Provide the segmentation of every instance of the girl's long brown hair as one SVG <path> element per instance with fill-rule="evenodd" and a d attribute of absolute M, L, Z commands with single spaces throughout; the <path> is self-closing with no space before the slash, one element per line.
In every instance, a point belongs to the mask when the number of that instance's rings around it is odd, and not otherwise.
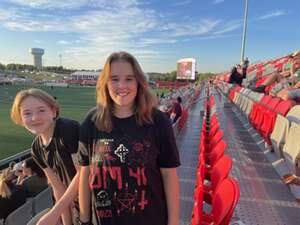
<path fill-rule="evenodd" d="M 153 95 L 150 91 L 149 85 L 143 72 L 140 66 L 135 57 L 130 54 L 126 52 L 115 52 L 110 55 L 106 61 L 103 70 L 100 75 L 97 82 L 96 91 L 97 112 L 94 118 L 96 125 L 99 130 L 107 132 L 111 132 L 113 128 L 112 121 L 113 105 L 113 101 L 110 96 L 108 90 L 107 84 L 110 76 L 110 67 L 113 62 L 127 62 L 132 66 L 135 78 L 136 78 L 138 87 L 137 88 L 137 95 L 135 99 L 134 109 L 134 113 L 136 117 L 137 122 L 139 125 L 150 124 L 153 122 L 152 115 L 153 110 L 156 105 L 156 101 Z"/>

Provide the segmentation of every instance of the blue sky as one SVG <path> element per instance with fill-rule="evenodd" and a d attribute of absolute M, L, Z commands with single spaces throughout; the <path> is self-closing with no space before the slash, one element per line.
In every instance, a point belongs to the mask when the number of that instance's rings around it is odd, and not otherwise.
<path fill-rule="evenodd" d="M 194 57 L 197 61 L 197 68 L 199 72 L 218 72 L 228 69 L 234 64 L 238 63 L 240 58 L 244 8 L 245 0 L 0 0 L 0 62 L 5 64 L 14 62 L 32 64 L 32 60 L 28 51 L 29 47 L 38 47 L 46 49 L 43 58 L 45 66 L 59 65 L 59 54 L 61 54 L 63 66 L 70 68 L 97 69 L 102 67 L 107 56 L 114 51 L 125 50 L 135 55 L 146 72 L 164 72 L 176 69 L 176 61 L 181 58 Z M 245 54 L 252 62 L 282 56 L 300 48 L 300 32 L 299 25 L 300 0 L 249 0 L 248 27 L 248 35 Z"/>

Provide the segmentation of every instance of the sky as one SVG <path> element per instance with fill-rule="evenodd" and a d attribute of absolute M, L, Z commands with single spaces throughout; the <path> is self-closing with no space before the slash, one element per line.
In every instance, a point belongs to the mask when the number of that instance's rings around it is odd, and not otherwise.
<path fill-rule="evenodd" d="M 0 63 L 6 64 L 11 63 L 32 64 L 32 58 L 29 52 L 29 48 L 37 47 L 46 50 L 43 59 L 44 66 L 60 66 L 59 54 L 62 59 L 62 65 L 67 68 L 80 69 L 101 69 L 108 55 L 115 51 L 127 51 L 131 53 L 137 58 L 145 72 L 169 72 L 176 69 L 176 61 L 182 58 L 188 58 L 192 57 L 196 59 L 198 72 L 222 72 L 240 61 L 245 0 L 0 0 Z M 279 57 L 290 53 L 300 48 L 300 32 L 299 25 L 300 0 L 248 0 L 248 24 L 245 54 L 251 62 Z"/>

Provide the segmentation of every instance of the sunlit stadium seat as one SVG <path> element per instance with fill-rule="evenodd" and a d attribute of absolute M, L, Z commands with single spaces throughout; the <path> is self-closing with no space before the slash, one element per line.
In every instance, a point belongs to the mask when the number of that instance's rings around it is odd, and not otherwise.
<path fill-rule="evenodd" d="M 272 148 L 277 155 L 282 158 L 283 156 L 282 148 L 286 141 L 288 134 L 290 124 L 288 120 L 288 119 L 281 115 L 277 115 L 274 128 L 272 133 L 271 134 L 270 139 L 272 144 Z"/>
<path fill-rule="evenodd" d="M 214 166 L 212 169 L 210 179 L 210 183 L 206 182 L 204 186 L 204 201 L 207 203 L 211 204 L 212 197 L 219 183 L 223 181 L 226 177 L 227 178 L 232 167 L 232 158 L 227 155 L 223 155 Z"/>
<path fill-rule="evenodd" d="M 283 154 L 286 163 L 290 172 L 290 174 L 297 174 L 299 177 L 300 173 L 299 168 L 297 168 L 296 164 L 299 157 L 300 149 L 300 125 L 292 122 L 291 127 L 290 127 L 286 141 L 286 142 L 283 147 Z"/>
<path fill-rule="evenodd" d="M 290 122 L 294 122 L 295 123 L 300 124 L 300 105 L 295 105 L 297 106 L 292 107 L 288 113 L 286 117 Z"/>
<path fill-rule="evenodd" d="M 230 222 L 232 215 L 237 204 L 240 196 L 240 191 L 238 183 L 232 178 L 226 178 L 219 184 L 216 190 L 216 192 L 212 200 L 212 209 L 211 213 L 207 214 L 203 214 L 201 224 L 228 225 Z"/>

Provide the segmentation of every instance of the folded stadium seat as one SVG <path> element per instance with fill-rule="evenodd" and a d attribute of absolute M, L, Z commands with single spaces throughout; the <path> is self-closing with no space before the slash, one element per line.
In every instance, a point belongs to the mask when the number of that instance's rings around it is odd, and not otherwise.
<path fill-rule="evenodd" d="M 259 131 L 263 123 L 263 121 L 265 118 L 265 116 L 267 116 L 274 110 L 281 100 L 281 99 L 276 97 L 272 97 L 270 101 L 266 104 L 264 105 L 260 105 L 263 106 L 259 108 L 258 117 L 256 117 L 258 121 L 259 122 L 254 121 L 254 124 Z"/>
<path fill-rule="evenodd" d="M 287 114 L 295 104 L 296 103 L 292 100 L 282 100 L 284 101 L 280 101 L 280 103 L 276 106 L 275 111 L 277 113 L 283 116 L 286 116 Z"/>
<path fill-rule="evenodd" d="M 211 107 L 210 114 L 210 115 L 214 115 L 216 112 L 216 105 L 214 105 Z"/>
<path fill-rule="evenodd" d="M 240 88 L 242 89 L 237 89 L 235 92 L 234 98 L 233 99 L 233 103 L 236 104 L 237 104 L 237 102 L 239 98 L 241 91 L 245 88 Z"/>
<path fill-rule="evenodd" d="M 272 98 L 272 96 L 267 95 L 262 98 L 260 102 L 255 102 L 252 107 L 252 110 L 249 116 L 249 121 L 252 125 L 256 119 L 256 118 L 259 114 L 260 110 L 263 106 L 268 104 L 269 100 L 270 102 Z"/>
<path fill-rule="evenodd" d="M 249 98 L 255 102 L 260 102 L 265 95 L 265 94 L 252 91 L 251 91 L 248 96 Z"/>
<path fill-rule="evenodd" d="M 28 199 L 24 204 L 9 214 L 5 220 L 4 225 L 19 225 L 26 224 L 31 220 L 32 216 L 32 199 Z"/>
<path fill-rule="evenodd" d="M 229 178 L 224 179 L 217 187 L 214 196 L 213 194 L 212 205 L 212 210 L 210 214 L 203 213 L 202 218 L 201 225 L 207 224 L 214 225 L 227 225 L 229 224 L 235 208 L 238 202 L 240 195 L 240 189 L 238 184 L 237 181 L 232 178 L 227 177 Z"/>
<path fill-rule="evenodd" d="M 266 142 L 270 145 L 271 145 L 271 140 L 270 142 L 269 136 L 273 130 L 277 114 L 276 109 L 277 105 L 279 105 L 282 99 L 274 97 L 264 109 L 262 113 L 263 113 L 262 117 L 262 121 L 259 125 L 258 123 L 258 129 L 260 133 L 264 138 Z"/>
<path fill-rule="evenodd" d="M 209 135 L 207 137 L 209 141 L 211 140 L 220 128 L 220 126 L 218 122 L 216 123 L 211 127 L 210 128 L 209 132 L 207 134 Z"/>
<path fill-rule="evenodd" d="M 286 142 L 283 147 L 283 155 L 287 166 L 289 170 L 289 174 L 300 176 L 300 171 L 298 163 L 300 156 L 300 125 L 292 122 L 288 135 Z"/>
<path fill-rule="evenodd" d="M 242 99 L 242 101 L 240 105 L 240 109 L 244 114 L 246 112 L 247 106 L 249 103 L 249 97 L 245 96 L 243 96 Z"/>
<path fill-rule="evenodd" d="M 235 95 L 235 87 L 237 86 L 235 86 L 229 90 L 228 98 L 232 103 Z"/>
<path fill-rule="evenodd" d="M 194 204 L 193 208 L 192 217 L 191 225 L 199 225 L 201 224 L 203 212 L 202 213 L 203 203 L 203 186 L 199 186 L 201 185 L 197 186 L 194 192 Z"/>
<path fill-rule="evenodd" d="M 235 190 L 235 195 L 234 200 L 231 207 L 229 211 L 225 217 L 222 221 L 221 225 L 229 225 L 232 217 L 234 213 L 236 207 L 240 198 L 240 189 L 239 184 L 236 180 L 232 178 L 232 182 L 234 182 Z"/>
<path fill-rule="evenodd" d="M 236 92 L 234 101 L 235 105 L 239 107 L 240 109 L 240 105 L 241 103 L 243 98 L 243 94 L 240 92 Z M 245 90 L 243 89 L 242 89 L 240 90 Z"/>
<path fill-rule="evenodd" d="M 206 151 L 205 158 L 205 162 L 207 166 L 207 167 L 205 168 L 209 170 L 206 172 L 210 173 L 213 167 L 217 162 L 224 154 L 225 151 L 227 147 L 226 141 L 222 140 L 217 143 L 217 144 L 208 154 Z"/>
<path fill-rule="evenodd" d="M 227 178 L 232 167 L 232 158 L 227 155 L 223 155 L 214 166 L 211 171 L 210 181 L 209 184 L 207 180 L 206 184 L 204 181 L 204 193 L 203 197 L 205 202 L 209 204 L 211 204 L 212 197 L 215 191 L 218 184 L 226 178 Z"/>
<path fill-rule="evenodd" d="M 286 117 L 289 121 L 289 122 L 293 122 L 299 124 L 300 124 L 300 105 L 295 105 L 295 106 L 291 108 Z"/>
<path fill-rule="evenodd" d="M 207 150 L 208 152 L 212 150 L 216 145 L 219 141 L 221 141 L 224 135 L 224 133 L 220 128 L 216 133 L 209 141 L 207 145 Z"/>
<path fill-rule="evenodd" d="M 218 121 L 218 117 L 216 111 L 215 114 L 214 112 L 210 118 L 210 126 L 214 126 L 215 124 L 220 123 Z"/>
<path fill-rule="evenodd" d="M 205 167 L 204 152 L 199 154 L 199 159 L 198 166 L 196 172 L 196 178 L 195 187 L 197 187 L 199 185 L 203 185 L 204 181 L 205 173 Z"/>
<path fill-rule="evenodd" d="M 277 155 L 278 157 L 283 158 L 283 153 L 282 149 L 284 144 L 285 144 L 288 134 L 290 124 L 287 118 L 279 114 L 278 113 L 275 123 L 274 128 L 271 134 L 270 139 L 272 146 L 272 151 L 274 151 Z"/>

